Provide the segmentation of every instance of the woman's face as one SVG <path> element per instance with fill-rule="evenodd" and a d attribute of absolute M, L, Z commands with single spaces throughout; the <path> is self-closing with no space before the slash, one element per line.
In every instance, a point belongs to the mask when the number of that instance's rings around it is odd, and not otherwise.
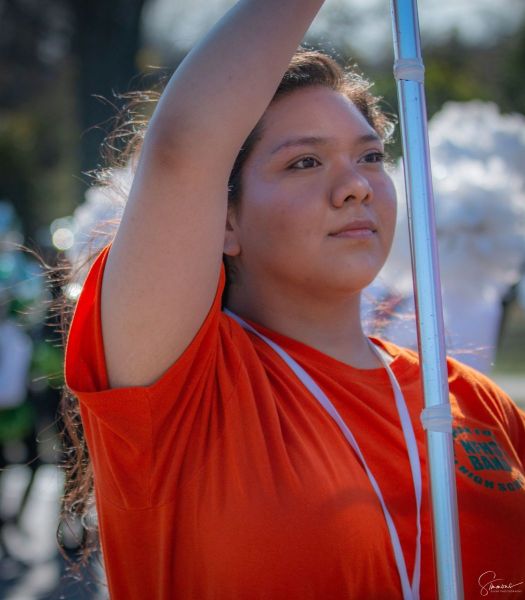
<path fill-rule="evenodd" d="M 230 216 L 230 228 L 226 237 L 225 252 L 234 258 L 240 285 L 253 280 L 281 291 L 294 287 L 302 292 L 330 295 L 339 291 L 347 293 L 361 290 L 373 280 L 384 263 L 392 243 L 396 214 L 395 189 L 384 167 L 382 141 L 357 108 L 343 94 L 319 86 L 296 91 L 280 99 L 269 107 L 263 118 L 262 135 L 245 164 L 242 175 L 242 196 L 238 210 Z"/>

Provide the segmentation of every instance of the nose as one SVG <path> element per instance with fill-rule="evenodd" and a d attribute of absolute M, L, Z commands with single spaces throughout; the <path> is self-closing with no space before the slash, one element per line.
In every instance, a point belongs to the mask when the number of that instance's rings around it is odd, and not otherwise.
<path fill-rule="evenodd" d="M 361 203 L 370 201 L 372 197 L 372 189 L 369 180 L 363 173 L 359 172 L 358 166 L 347 166 L 341 172 L 333 186 L 330 200 L 333 208 L 340 208 L 350 201 Z"/>

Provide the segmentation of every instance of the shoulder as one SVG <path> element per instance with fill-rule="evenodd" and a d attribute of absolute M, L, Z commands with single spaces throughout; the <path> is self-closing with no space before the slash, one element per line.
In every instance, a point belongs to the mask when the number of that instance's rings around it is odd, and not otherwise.
<path fill-rule="evenodd" d="M 512 402 L 508 395 L 488 376 L 472 367 L 451 357 L 447 357 L 447 362 L 449 385 L 452 390 L 468 394 L 479 401 L 491 403 L 500 407 Z"/>
<path fill-rule="evenodd" d="M 521 419 L 523 414 L 508 395 L 489 377 L 474 368 L 448 356 L 447 361 L 448 382 L 452 401 L 460 412 L 471 413 L 489 412 L 495 418 L 503 423 L 515 418 L 516 413 Z M 376 340 L 398 363 L 419 368 L 419 356 L 417 352 L 384 340 Z"/>
<path fill-rule="evenodd" d="M 496 431 L 508 438 L 510 443 L 521 452 L 525 452 L 525 414 L 501 388 L 486 375 L 471 367 L 449 356 L 447 360 L 447 365 L 450 402 L 456 428 L 461 427 L 474 431 L 481 427 Z M 396 372 L 404 370 L 413 375 L 419 367 L 419 357 L 417 352 L 382 340 L 377 341 L 393 356 L 398 366 Z"/>
<path fill-rule="evenodd" d="M 449 387 L 461 387 L 466 390 L 470 389 L 473 394 L 490 395 L 508 398 L 504 391 L 493 381 L 486 375 L 472 367 L 455 359 L 450 356 L 446 356 Z M 407 362 L 419 367 L 419 355 L 417 351 L 404 347 L 383 339 L 376 339 L 374 340 L 396 360 Z"/>
<path fill-rule="evenodd" d="M 449 377 L 449 385 L 451 397 L 457 404 L 460 414 L 466 418 L 473 418 L 485 422 L 492 421 L 513 436 L 523 437 L 525 430 L 525 414 L 506 393 L 488 376 L 467 365 L 449 357 L 447 361 Z"/>

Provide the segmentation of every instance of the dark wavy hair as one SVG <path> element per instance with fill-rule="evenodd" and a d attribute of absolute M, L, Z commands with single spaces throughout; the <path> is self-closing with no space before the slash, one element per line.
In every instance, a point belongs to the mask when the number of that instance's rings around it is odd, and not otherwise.
<path fill-rule="evenodd" d="M 379 107 L 381 99 L 370 92 L 371 83 L 353 68 L 345 69 L 326 53 L 301 48 L 294 55 L 276 91 L 270 104 L 295 91 L 314 86 L 322 86 L 346 95 L 385 142 L 389 140 L 394 130 L 394 118 Z M 92 517 L 93 511 L 94 485 L 92 468 L 81 422 L 78 401 L 66 387 L 61 403 L 62 438 L 65 455 L 63 466 L 66 476 L 66 485 L 62 506 L 62 527 L 73 519 L 79 519 L 84 525 L 84 540 L 81 546 L 79 560 L 74 568 L 78 569 L 88 563 L 91 554 L 97 549 L 96 524 Z M 158 91 L 132 93 L 125 96 L 127 105 L 120 115 L 116 126 L 105 143 L 105 160 L 110 166 L 94 173 L 94 185 L 111 186 L 115 168 L 121 168 L 137 161 L 148 121 L 147 115 L 155 105 L 161 95 Z M 264 114 L 243 143 L 233 165 L 229 179 L 228 194 L 228 204 L 236 210 L 242 202 L 242 176 L 244 164 L 264 132 Z M 66 340 L 74 304 L 64 293 L 62 311 L 62 332 Z M 118 226 L 116 221 L 109 228 L 103 223 L 103 232 L 109 244 Z M 93 261 L 97 252 L 92 252 L 82 265 L 83 270 Z M 225 294 L 227 294 L 229 266 L 225 260 L 227 279 Z M 67 278 L 71 280 L 76 276 L 71 272 Z M 100 242 L 100 231 L 96 234 Z"/>

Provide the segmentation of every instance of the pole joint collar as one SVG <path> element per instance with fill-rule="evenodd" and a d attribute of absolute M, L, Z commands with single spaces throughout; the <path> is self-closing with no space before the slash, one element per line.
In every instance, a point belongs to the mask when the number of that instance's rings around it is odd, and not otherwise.
<path fill-rule="evenodd" d="M 425 68 L 423 62 L 419 59 L 399 59 L 394 62 L 394 76 L 397 81 L 402 80 L 416 81 L 417 82 L 423 83 L 424 79 Z"/>
<path fill-rule="evenodd" d="M 448 433 L 452 433 L 452 424 L 453 418 L 451 413 L 450 404 L 446 403 L 423 408 L 420 418 L 424 429 L 430 431 Z"/>

